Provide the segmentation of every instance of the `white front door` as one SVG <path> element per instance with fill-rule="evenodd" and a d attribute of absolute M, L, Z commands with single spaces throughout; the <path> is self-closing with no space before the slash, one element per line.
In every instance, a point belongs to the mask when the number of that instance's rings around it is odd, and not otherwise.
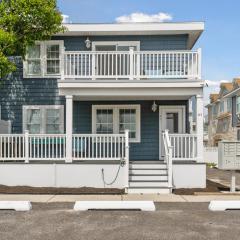
<path fill-rule="evenodd" d="M 159 155 L 160 159 L 162 159 L 164 155 L 164 151 L 162 137 L 162 132 L 167 129 L 168 129 L 170 134 L 173 133 L 185 133 L 185 127 L 186 123 L 185 118 L 185 106 L 180 105 L 178 106 L 159 106 Z"/>

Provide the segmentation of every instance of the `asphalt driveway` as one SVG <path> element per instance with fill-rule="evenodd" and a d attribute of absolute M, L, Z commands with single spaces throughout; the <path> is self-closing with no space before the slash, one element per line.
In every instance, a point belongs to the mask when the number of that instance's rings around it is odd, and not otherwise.
<path fill-rule="evenodd" d="M 175 239 L 179 240 L 198 239 L 214 240 L 219 239 L 239 239 L 240 233 L 240 211 L 216 212 L 209 212 L 207 203 L 156 203 L 157 212 L 119 211 L 100 211 L 74 212 L 72 209 L 73 203 L 52 203 L 46 204 L 34 203 L 32 211 L 28 212 L 0 211 L 0 239 L 5 240 L 15 239 L 28 240 L 43 240 L 53 239 L 59 240 L 86 239 L 100 239 L 104 240 L 117 239 L 129 239 L 133 240 L 148 239 Z"/>

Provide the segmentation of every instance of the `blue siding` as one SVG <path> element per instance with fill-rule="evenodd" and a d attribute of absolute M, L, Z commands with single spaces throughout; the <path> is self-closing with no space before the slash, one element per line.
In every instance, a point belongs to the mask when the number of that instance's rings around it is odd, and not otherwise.
<path fill-rule="evenodd" d="M 65 104 L 65 98 L 58 95 L 57 79 L 23 79 L 23 73 L 22 60 L 16 61 L 17 65 L 17 69 L 8 79 L 4 80 L 0 87 L 0 96 L 1 114 L 1 118 L 5 120 L 12 120 L 12 129 L 13 133 L 22 133 L 22 105 L 54 105 Z"/>
<path fill-rule="evenodd" d="M 140 41 L 140 50 L 186 50 L 187 48 L 188 35 L 165 35 L 159 36 L 161 35 L 153 36 L 155 35 L 151 36 L 93 36 L 89 38 L 92 41 Z M 60 37 L 54 37 L 54 39 L 63 40 L 64 40 L 64 43 L 66 51 L 83 51 L 92 50 L 86 48 L 85 43 L 86 37 L 84 36 L 68 37 L 70 36 L 62 36 Z"/>
<path fill-rule="evenodd" d="M 75 133 L 92 133 L 92 119 L 91 115 L 92 105 L 107 104 L 141 104 L 141 143 L 130 143 L 130 160 L 155 160 L 159 159 L 159 113 L 158 111 L 154 113 L 151 110 L 152 101 L 126 101 L 104 102 L 99 102 L 75 101 L 73 108 L 73 128 Z M 157 101 L 156 103 L 160 105 L 185 105 L 187 108 L 187 101 Z M 188 130 L 188 123 L 185 124 Z"/>

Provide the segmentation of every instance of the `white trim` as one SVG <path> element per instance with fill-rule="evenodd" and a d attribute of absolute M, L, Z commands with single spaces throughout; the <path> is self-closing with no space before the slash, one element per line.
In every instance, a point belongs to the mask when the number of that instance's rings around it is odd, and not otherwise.
<path fill-rule="evenodd" d="M 40 55 L 41 73 L 40 75 L 28 74 L 28 68 L 27 63 L 28 57 L 26 54 L 26 59 L 23 63 L 23 74 L 24 78 L 59 78 L 61 75 L 61 71 L 63 67 L 64 59 L 64 41 L 62 40 L 51 40 L 47 41 L 36 41 L 35 43 L 36 45 L 40 45 Z M 46 71 L 47 64 L 46 63 L 47 60 L 46 55 L 46 50 L 48 45 L 59 45 L 59 57 L 60 61 L 59 68 L 59 74 L 47 74 Z"/>
<path fill-rule="evenodd" d="M 40 134 L 42 134 L 46 133 L 46 110 L 51 109 L 59 109 L 60 111 L 60 129 L 60 133 L 64 133 L 64 106 L 62 105 L 23 105 L 22 108 L 22 129 L 24 133 L 26 129 L 27 131 L 27 110 L 32 109 L 39 109 L 40 111 L 40 119 L 41 117 L 40 126 Z"/>
<path fill-rule="evenodd" d="M 96 134 L 96 110 L 99 109 L 112 109 L 113 111 L 113 134 L 118 134 L 119 132 L 119 110 L 122 109 L 135 109 L 136 111 L 136 138 L 129 138 L 129 141 L 132 142 L 141 142 L 141 106 L 138 104 L 130 104 L 114 105 L 108 104 L 110 105 L 92 105 L 92 133 L 95 134 Z"/>
<path fill-rule="evenodd" d="M 186 106 L 184 105 L 159 105 L 159 159 L 162 159 L 162 149 L 161 151 L 162 145 L 162 131 L 166 129 L 163 129 L 162 127 L 164 111 L 165 113 L 167 110 L 171 111 L 175 111 L 181 113 L 182 117 L 182 119 L 179 118 L 179 123 L 181 128 L 180 133 L 186 133 Z"/>
<path fill-rule="evenodd" d="M 140 41 L 93 41 L 92 44 L 92 51 L 96 51 L 96 46 L 98 45 L 102 46 L 115 45 L 117 48 L 118 44 L 120 46 L 127 46 L 132 47 L 136 46 L 138 52 L 139 50 L 140 52 Z"/>

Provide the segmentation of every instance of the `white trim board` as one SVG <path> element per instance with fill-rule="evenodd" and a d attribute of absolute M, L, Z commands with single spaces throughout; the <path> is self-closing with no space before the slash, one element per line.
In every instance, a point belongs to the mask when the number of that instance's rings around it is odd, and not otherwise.
<path fill-rule="evenodd" d="M 150 211 L 154 211 L 156 210 L 153 201 L 76 201 L 74 206 L 74 210 L 77 211 L 97 210 L 133 210 Z"/>
<path fill-rule="evenodd" d="M 141 105 L 139 104 L 124 104 L 120 105 L 110 104 L 104 105 L 92 105 L 92 133 L 96 134 L 96 113 L 97 109 L 112 109 L 113 111 L 113 133 L 118 134 L 119 132 L 119 110 L 122 109 L 132 109 L 136 110 L 136 138 L 133 139 L 129 138 L 129 141 L 132 142 L 141 142 Z"/>
<path fill-rule="evenodd" d="M 104 46 L 115 45 L 116 47 L 119 46 L 127 46 L 132 47 L 136 46 L 138 52 L 139 50 L 140 52 L 140 41 L 93 41 L 92 44 L 92 51 L 96 51 L 96 46 Z"/>

